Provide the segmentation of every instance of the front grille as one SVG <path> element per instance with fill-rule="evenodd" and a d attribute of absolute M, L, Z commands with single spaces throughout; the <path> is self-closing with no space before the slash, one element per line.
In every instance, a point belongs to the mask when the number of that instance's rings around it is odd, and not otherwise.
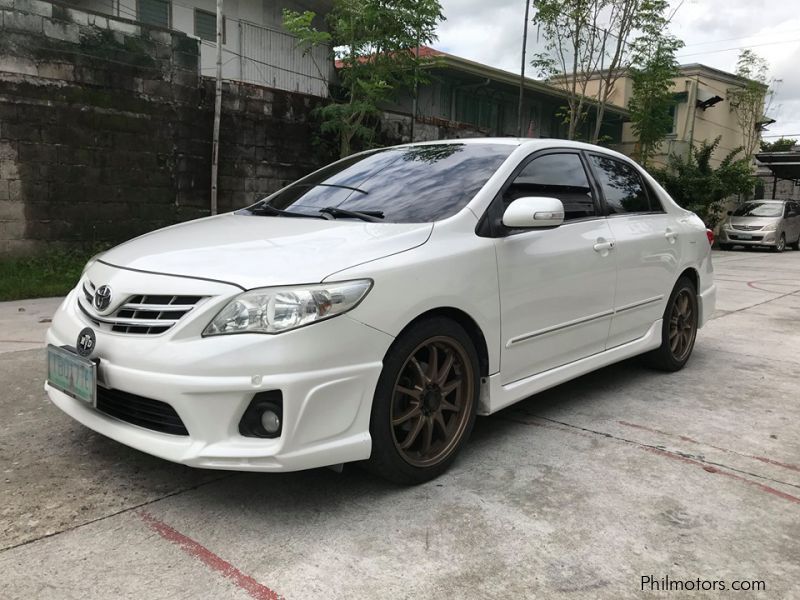
<path fill-rule="evenodd" d="M 128 297 L 125 302 L 108 316 L 100 316 L 95 313 L 92 305 L 94 285 L 90 280 L 82 283 L 83 299 L 78 299 L 78 305 L 87 318 L 99 327 L 104 326 L 114 332 L 120 333 L 152 335 L 166 332 L 198 304 L 204 298 L 200 296 L 180 295 L 136 295 Z"/>
<path fill-rule="evenodd" d="M 166 403 L 118 390 L 109 389 L 98 386 L 97 391 L 97 409 L 108 415 L 129 423 L 158 432 L 176 435 L 188 436 L 188 431 L 173 407 Z"/>
<path fill-rule="evenodd" d="M 752 231 L 761 230 L 763 226 L 751 225 L 741 225 L 733 224 L 732 226 L 734 230 L 735 229 L 743 231 Z"/>

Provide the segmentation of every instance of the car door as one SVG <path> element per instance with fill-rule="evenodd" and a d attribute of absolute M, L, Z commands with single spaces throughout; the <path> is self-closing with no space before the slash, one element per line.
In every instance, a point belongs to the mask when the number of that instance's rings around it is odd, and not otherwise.
<path fill-rule="evenodd" d="M 565 210 L 565 222 L 559 227 L 541 230 L 502 230 L 496 241 L 501 313 L 501 381 L 505 384 L 569 363 L 604 350 L 611 320 L 616 275 L 611 233 L 587 174 L 585 163 L 579 152 L 565 150 L 534 154 L 523 163 L 493 204 L 497 216 L 515 199 L 528 196 L 556 197 L 563 202 Z"/>
<path fill-rule="evenodd" d="M 654 192 L 648 188 L 636 167 L 624 161 L 597 153 L 590 153 L 587 159 L 602 194 L 615 247 L 617 266 L 616 296 L 614 303 L 615 314 L 612 321 L 607 346 L 611 348 L 639 338 L 646 334 L 652 324 L 663 316 L 663 310 L 677 275 L 680 256 L 680 226 L 675 217 L 665 212 Z"/>

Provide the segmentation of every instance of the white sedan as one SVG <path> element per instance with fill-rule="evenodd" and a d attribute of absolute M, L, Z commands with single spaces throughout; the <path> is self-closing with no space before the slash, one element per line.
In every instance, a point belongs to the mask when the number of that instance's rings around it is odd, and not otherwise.
<path fill-rule="evenodd" d="M 58 310 L 49 331 L 47 393 L 56 406 L 91 429 L 147 453 L 195 467 L 273 472 L 361 462 L 373 471 L 396 482 L 415 483 L 434 478 L 448 468 L 470 434 L 476 415 L 488 415 L 542 390 L 623 359 L 646 353 L 653 366 L 673 372 L 683 367 L 692 351 L 697 331 L 714 311 L 715 290 L 707 229 L 698 217 L 676 205 L 654 179 L 624 156 L 596 146 L 559 140 L 471 139 L 389 147 L 354 155 L 321 169 L 244 210 L 176 225 L 139 237 L 95 257 Z"/>

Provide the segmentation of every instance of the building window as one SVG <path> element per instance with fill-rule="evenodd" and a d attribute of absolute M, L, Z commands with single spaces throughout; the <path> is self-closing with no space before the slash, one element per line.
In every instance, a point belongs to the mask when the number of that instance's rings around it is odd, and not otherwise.
<path fill-rule="evenodd" d="M 171 4 L 170 0 L 138 0 L 137 5 L 138 20 L 146 24 L 159 26 L 169 28 L 171 23 Z"/>
<path fill-rule="evenodd" d="M 195 8 L 194 11 L 194 35 L 205 41 L 216 43 L 216 13 Z M 223 44 L 226 44 L 226 20 L 223 14 L 222 32 Z"/>

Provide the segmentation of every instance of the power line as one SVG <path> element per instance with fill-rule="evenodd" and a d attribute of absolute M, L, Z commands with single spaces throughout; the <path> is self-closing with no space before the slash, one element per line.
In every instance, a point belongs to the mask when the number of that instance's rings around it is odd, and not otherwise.
<path fill-rule="evenodd" d="M 713 50 L 695 53 L 677 55 L 676 58 L 684 58 L 694 56 L 718 53 L 732 51 L 741 50 L 758 47 L 772 45 L 792 43 L 800 43 L 800 37 L 799 39 L 768 42 L 757 44 L 747 45 L 723 49 Z"/>

